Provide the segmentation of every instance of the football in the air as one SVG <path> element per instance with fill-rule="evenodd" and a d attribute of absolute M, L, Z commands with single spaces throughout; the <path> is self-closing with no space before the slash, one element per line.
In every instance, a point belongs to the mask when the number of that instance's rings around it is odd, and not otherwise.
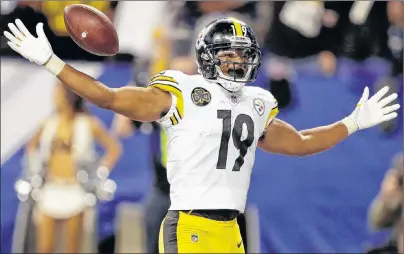
<path fill-rule="evenodd" d="M 66 28 L 70 36 L 75 42 L 79 46 L 86 51 L 99 56 L 111 56 L 117 54 L 119 50 L 119 43 L 118 36 L 113 24 L 107 16 L 97 9 L 91 6 L 82 4 L 73 4 L 65 7 L 64 12 L 64 19 Z"/>

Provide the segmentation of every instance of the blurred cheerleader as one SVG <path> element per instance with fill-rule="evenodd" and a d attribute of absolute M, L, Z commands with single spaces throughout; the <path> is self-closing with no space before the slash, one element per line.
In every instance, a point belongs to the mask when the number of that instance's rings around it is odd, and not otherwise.
<path fill-rule="evenodd" d="M 35 218 L 37 231 L 37 253 L 50 253 L 54 251 L 55 235 L 55 226 L 59 224 L 63 225 L 67 245 L 65 250 L 69 253 L 78 253 L 81 245 L 81 238 L 83 214 L 87 206 L 86 199 L 86 191 L 78 180 L 78 173 L 82 170 L 83 165 L 90 165 L 95 169 L 98 164 L 97 175 L 102 178 L 108 176 L 109 170 L 114 166 L 121 154 L 121 146 L 112 136 L 108 134 L 102 123 L 95 117 L 88 113 L 83 99 L 65 88 L 63 84 L 58 84 L 55 90 L 55 99 L 56 113 L 47 119 L 38 132 L 28 144 L 26 153 L 33 160 L 40 158 L 43 166 L 43 173 L 44 183 L 37 198 Z M 99 162 L 95 165 L 95 140 L 103 146 L 105 153 Z"/>

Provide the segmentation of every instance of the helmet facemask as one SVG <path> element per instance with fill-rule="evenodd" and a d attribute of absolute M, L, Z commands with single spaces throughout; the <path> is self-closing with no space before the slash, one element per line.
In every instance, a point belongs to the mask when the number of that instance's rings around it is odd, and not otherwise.
<path fill-rule="evenodd" d="M 206 53 L 202 57 L 207 61 L 213 63 L 213 69 L 214 75 L 208 79 L 216 81 L 226 89 L 232 92 L 234 92 L 242 88 L 246 83 L 253 82 L 256 78 L 259 67 L 261 63 L 260 61 L 261 57 L 259 48 L 256 45 L 252 45 L 249 37 L 231 36 L 232 37 L 227 37 L 223 43 L 216 43 L 212 45 L 206 46 Z"/>

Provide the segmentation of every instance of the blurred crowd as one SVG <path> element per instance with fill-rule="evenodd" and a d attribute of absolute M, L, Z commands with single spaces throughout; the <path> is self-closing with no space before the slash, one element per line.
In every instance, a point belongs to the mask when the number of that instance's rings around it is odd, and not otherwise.
<path fill-rule="evenodd" d="M 402 216 L 404 204 L 404 170 L 403 153 L 395 157 L 390 169 L 386 173 L 381 185 L 380 191 L 373 201 L 370 207 L 368 219 L 371 227 L 376 230 L 393 229 L 393 232 L 387 243 L 379 248 L 371 249 L 369 253 L 404 253 L 404 216 Z"/>
<path fill-rule="evenodd" d="M 115 23 L 120 40 L 120 54 L 107 60 L 116 60 L 133 61 L 136 67 L 134 82 L 138 85 L 147 85 L 147 77 L 160 70 L 164 67 L 181 70 L 186 73 L 197 73 L 194 58 L 194 44 L 198 31 L 210 21 L 220 16 L 234 16 L 252 25 L 257 36 L 265 56 L 263 68 L 269 77 L 267 84 L 263 84 L 274 94 L 282 108 L 294 102 L 290 84 L 293 71 L 291 65 L 292 60 L 298 61 L 302 59 L 312 58 L 325 75 L 333 76 L 338 67 L 338 58 L 343 57 L 359 63 L 371 58 L 376 57 L 391 63 L 390 75 L 381 82 L 390 84 L 392 93 L 398 89 L 392 80 L 403 72 L 402 50 L 403 46 L 403 1 L 339 1 L 335 2 L 309 1 L 274 1 L 199 1 L 136 2 L 122 1 L 14 1 L 2 3 L 2 12 L 0 26 L 3 31 L 8 22 L 19 16 L 32 30 L 37 22 L 44 22 L 46 32 L 56 54 L 65 59 L 106 60 L 102 57 L 94 56 L 82 50 L 69 38 L 64 23 L 63 8 L 71 3 L 84 2 L 101 10 Z M 1 55 L 13 54 L 2 37 Z M 383 127 L 388 131 L 394 129 L 393 123 L 388 123 Z"/>
<path fill-rule="evenodd" d="M 268 78 L 262 86 L 271 91 L 278 101 L 281 109 L 293 105 L 293 63 L 308 59 L 327 76 L 333 76 L 338 68 L 338 59 L 345 58 L 360 64 L 371 58 L 377 58 L 390 64 L 389 74 L 377 83 L 391 86 L 390 92 L 397 92 L 402 86 L 398 79 L 403 72 L 403 50 L 404 2 L 400 1 L 275 1 L 148 1 L 1 1 L 0 31 L 7 29 L 7 23 L 19 17 L 33 32 L 38 21 L 44 23 L 45 31 L 56 55 L 67 60 L 106 61 L 124 61 L 133 63 L 135 71 L 133 81 L 128 85 L 147 86 L 150 77 L 165 69 L 175 69 L 190 74 L 197 73 L 194 55 L 194 44 L 199 30 L 216 17 L 233 16 L 250 24 L 256 33 L 264 55 L 263 69 Z M 65 6 L 79 2 L 94 6 L 105 13 L 115 24 L 120 40 L 120 51 L 118 55 L 106 58 L 92 55 L 82 50 L 70 39 L 64 25 L 63 12 Z M 152 128 L 160 145 L 156 150 L 152 159 L 155 167 L 155 187 L 148 203 L 148 210 L 153 217 L 147 220 L 146 225 L 150 232 L 147 236 L 151 243 L 147 252 L 156 252 L 159 225 L 169 206 L 169 188 L 165 173 L 164 135 L 157 124 L 151 124 Z M 403 234 L 398 222 L 403 201 L 402 192 L 402 182 L 396 177 L 397 187 L 386 187 L 387 183 L 382 186 L 381 193 L 375 200 L 370 212 L 371 222 L 375 228 L 390 227 L 396 228 L 391 243 L 397 248 L 397 240 Z M 121 137 L 132 135 L 134 130 L 141 128 L 142 124 L 117 115 L 112 128 L 114 133 Z M 381 200 L 388 188 L 399 190 L 394 200 L 395 208 L 387 212 L 380 208 L 385 206 Z M 5 56 L 15 56 L 5 43 L 6 39 L 1 37 L 0 55 Z M 396 169 L 401 162 L 401 170 L 391 170 L 385 178 L 393 179 L 392 175 L 402 176 L 402 159 L 394 165 Z M 388 122 L 381 127 L 388 133 L 398 127 L 396 122 Z M 114 146 L 114 141 L 105 134 L 106 145 Z M 50 242 L 46 241 L 38 243 L 43 245 L 42 249 L 48 251 Z M 390 218 L 382 221 L 380 213 L 391 213 Z M 52 234 L 41 228 L 39 234 Z M 113 160 L 117 160 L 119 151 L 115 153 Z M 120 150 L 116 144 L 114 150 Z"/>

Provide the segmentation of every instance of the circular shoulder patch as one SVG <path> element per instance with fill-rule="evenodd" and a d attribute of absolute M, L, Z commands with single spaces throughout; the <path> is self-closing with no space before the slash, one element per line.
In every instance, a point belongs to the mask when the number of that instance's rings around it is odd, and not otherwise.
<path fill-rule="evenodd" d="M 191 98 L 194 104 L 198 106 L 205 106 L 209 104 L 211 100 L 211 96 L 210 92 L 203 88 L 199 87 L 193 89 L 191 94 Z"/>

